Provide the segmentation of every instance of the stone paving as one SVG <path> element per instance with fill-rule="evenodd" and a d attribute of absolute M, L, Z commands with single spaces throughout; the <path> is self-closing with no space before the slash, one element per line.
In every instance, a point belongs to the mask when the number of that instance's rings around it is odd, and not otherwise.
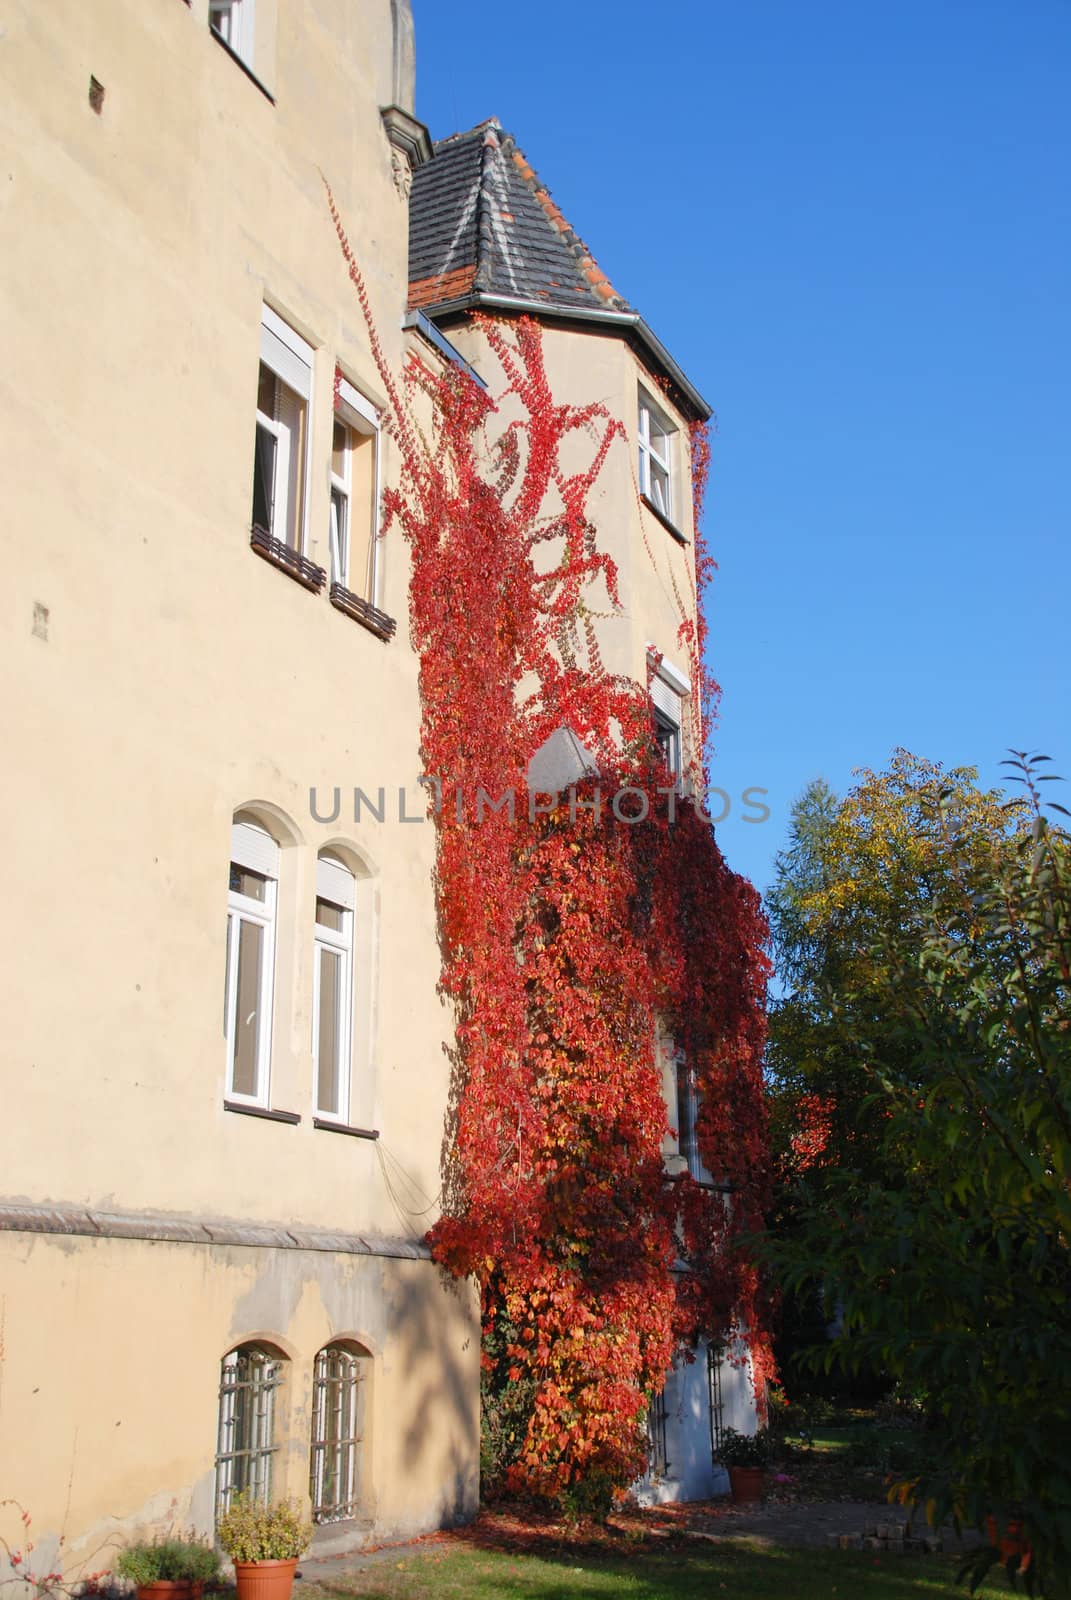
<path fill-rule="evenodd" d="M 722 1542 L 750 1541 L 763 1546 L 827 1547 L 831 1535 L 864 1535 L 868 1527 L 908 1522 L 907 1512 L 886 1502 L 842 1501 L 769 1502 L 760 1507 L 734 1505 L 724 1500 L 679 1508 L 684 1513 L 682 1531 Z M 981 1535 L 966 1529 L 961 1540 L 950 1527 L 942 1530 L 945 1550 L 957 1551 L 978 1544 Z M 914 1520 L 917 1536 L 933 1536 L 920 1513 Z"/>

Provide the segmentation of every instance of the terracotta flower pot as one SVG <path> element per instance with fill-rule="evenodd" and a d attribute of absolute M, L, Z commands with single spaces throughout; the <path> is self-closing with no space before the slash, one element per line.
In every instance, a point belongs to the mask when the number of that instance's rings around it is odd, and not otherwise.
<path fill-rule="evenodd" d="M 294 1558 L 287 1560 L 270 1560 L 246 1563 L 236 1561 L 234 1565 L 236 1577 L 238 1600 L 289 1600 L 298 1560 Z"/>
<path fill-rule="evenodd" d="M 202 1600 L 203 1590 L 203 1582 L 199 1580 L 183 1579 L 179 1580 L 158 1580 L 150 1584 L 137 1586 L 136 1592 L 137 1600 Z"/>
<path fill-rule="evenodd" d="M 1029 1545 L 1022 1537 L 1022 1522 L 1013 1520 L 1008 1522 L 1004 1535 L 998 1538 L 996 1518 L 988 1515 L 985 1520 L 987 1537 L 990 1544 L 998 1548 L 1001 1560 L 1005 1562 L 1016 1556 L 1021 1557 L 1018 1569 L 1020 1573 L 1028 1571 L 1032 1561 L 1032 1552 Z"/>
<path fill-rule="evenodd" d="M 730 1466 L 729 1473 L 732 1497 L 733 1501 L 739 1503 L 761 1503 L 764 1481 L 764 1469 L 760 1467 Z"/>

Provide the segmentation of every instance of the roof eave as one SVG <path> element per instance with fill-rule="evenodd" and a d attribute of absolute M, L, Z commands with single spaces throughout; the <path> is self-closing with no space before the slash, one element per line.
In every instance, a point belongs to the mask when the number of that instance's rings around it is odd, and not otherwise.
<path fill-rule="evenodd" d="M 707 421 L 712 414 L 712 408 L 692 383 L 640 315 L 635 312 L 622 312 L 600 307 L 568 306 L 478 290 L 420 309 L 432 322 L 473 309 L 498 309 L 518 314 L 569 322 L 594 323 L 632 335 L 645 350 L 654 364 L 680 392 L 699 421 Z"/>

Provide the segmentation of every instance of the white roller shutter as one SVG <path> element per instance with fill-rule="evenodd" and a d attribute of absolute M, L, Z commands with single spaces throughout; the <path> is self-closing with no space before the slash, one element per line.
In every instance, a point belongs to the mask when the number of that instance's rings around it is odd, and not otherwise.
<path fill-rule="evenodd" d="M 279 856 L 279 846 L 266 830 L 258 825 L 248 822 L 233 822 L 232 827 L 231 856 L 232 862 L 264 877 L 274 879 L 278 878 Z"/>
<path fill-rule="evenodd" d="M 317 896 L 345 909 L 352 910 L 354 906 L 355 887 L 353 874 L 340 862 L 333 859 L 321 856 L 317 862 Z"/>
<path fill-rule="evenodd" d="M 261 360 L 292 389 L 306 400 L 310 398 L 313 349 L 266 304 L 262 309 L 261 348 Z"/>

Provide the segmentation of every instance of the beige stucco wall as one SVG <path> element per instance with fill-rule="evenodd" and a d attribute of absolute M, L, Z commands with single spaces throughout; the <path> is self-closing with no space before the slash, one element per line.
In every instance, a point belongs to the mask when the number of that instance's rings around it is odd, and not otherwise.
<path fill-rule="evenodd" d="M 615 440 L 590 495 L 589 510 L 598 531 L 599 548 L 612 556 L 618 571 L 620 609 L 614 614 L 601 583 L 592 592 L 592 603 L 604 610 L 595 623 L 606 668 L 643 684 L 647 682 L 647 647 L 653 645 L 686 676 L 692 674 L 686 651 L 677 643 L 681 621 L 695 615 L 695 552 L 687 420 L 662 391 L 619 334 L 590 331 L 583 326 L 543 326 L 543 358 L 554 401 L 583 407 L 597 401 L 622 425 L 625 437 Z M 673 424 L 674 522 L 687 543 L 675 538 L 640 498 L 638 471 L 638 397 L 641 387 Z M 493 393 L 501 386 L 501 373 L 481 331 L 458 321 L 447 328 L 451 339 L 487 380 Z M 566 444 L 563 459 L 568 470 L 579 470 L 591 460 L 595 444 L 587 433 L 577 432 Z M 503 410 L 503 421 L 516 413 L 516 404 Z"/>
<path fill-rule="evenodd" d="M 420 811 L 416 663 L 407 640 L 407 556 L 394 532 L 382 543 L 379 605 L 400 623 L 388 645 L 257 557 L 248 546 L 261 309 L 266 301 L 314 346 L 307 556 L 327 566 L 332 391 L 336 362 L 374 404 L 383 392 L 326 207 L 319 169 L 328 175 L 365 270 L 388 361 L 402 363 L 408 217 L 378 109 L 396 96 L 390 0 L 257 0 L 259 88 L 208 32 L 207 0 L 11 1 L 0 25 L 0 327 L 0 473 L 6 509 L 0 653 L 7 690 L 0 701 L 0 829 L 5 845 L 2 981 L 7 1029 L 0 1079 L 6 1121 L 0 1202 L 296 1223 L 375 1238 L 419 1239 L 436 1215 L 448 1073 L 431 882 L 432 827 L 397 822 L 397 790 Z M 180 1515 L 208 1527 L 220 1357 L 240 1339 L 271 1334 L 293 1354 L 294 1446 L 285 1453 L 288 1486 L 307 1489 L 307 1441 L 300 1428 L 314 1353 L 334 1333 L 366 1338 L 376 1355 L 375 1498 L 380 1533 L 428 1527 L 475 1493 L 478 1331 L 473 1297 L 426 1262 L 278 1250 L 0 1234 L 0 1496 L 18 1495 L 43 1533 L 63 1529 L 73 1549 L 100 1528 Z M 282 844 L 270 1104 L 301 1116 L 293 1126 L 224 1110 L 224 941 L 231 818 L 252 807 Z M 331 843 L 359 867 L 357 1017 L 351 1121 L 380 1132 L 378 1143 L 312 1128 L 312 940 L 316 851 Z M 352 788 L 389 796 L 388 821 L 352 820 Z M 351 796 L 334 824 L 312 820 L 309 789 L 328 799 L 335 784 Z M 390 436 L 381 450 L 384 483 L 398 470 Z M 91 74 L 105 89 L 99 116 L 87 101 Z"/>
<path fill-rule="evenodd" d="M 33 1517 L 34 1569 L 49 1571 L 62 1535 L 61 1565 L 70 1580 L 113 1565 L 116 1550 L 133 1527 L 213 1530 L 217 1397 L 220 1357 L 252 1334 L 279 1347 L 288 1360 L 277 1406 L 273 1493 L 307 1496 L 313 1357 L 329 1339 L 352 1338 L 372 1355 L 362 1449 L 361 1538 L 372 1540 L 416 1534 L 471 1513 L 477 1492 L 475 1394 L 478 1389 L 479 1338 L 473 1336 L 471 1289 L 462 1283 L 446 1286 L 425 1262 L 141 1241 L 0 1234 L 0 1327 L 3 1331 L 1 1498 L 14 1494 Z M 0 1508 L 0 1535 L 25 1547 L 16 1510 Z"/>
<path fill-rule="evenodd" d="M 0 381 L 2 475 L 10 514 L 0 618 L 7 676 L 20 687 L 3 702 L 4 741 L 17 780 L 3 786 L 9 928 L 20 930 L 3 968 L 15 996 L 7 1055 L 26 1133 L 5 1161 L 4 1191 L 28 1199 L 146 1206 L 397 1228 L 373 1150 L 311 1130 L 311 939 L 315 852 L 328 842 L 350 847 L 375 883 L 377 987 L 372 1073 L 357 1088 L 361 1112 L 430 1200 L 436 1195 L 445 1071 L 431 890 L 432 828 L 397 824 L 397 788 L 419 809 L 417 667 L 406 637 L 407 556 L 393 533 L 383 542 L 381 606 L 402 624 L 387 645 L 253 555 L 247 542 L 261 302 L 266 298 L 315 344 L 308 556 L 326 564 L 332 380 L 337 359 L 375 401 L 381 390 L 325 205 L 316 163 L 329 173 L 368 273 L 389 360 L 401 363 L 407 208 L 395 188 L 377 106 L 387 102 L 391 68 L 388 0 L 347 7 L 350 52 L 341 49 L 322 4 L 281 5 L 272 106 L 209 35 L 202 6 L 125 4 L 102 11 L 73 1 L 46 8 L 17 4 L 0 43 L 11 174 L 4 193 L 2 318 L 9 338 Z M 258 805 L 284 845 L 272 1103 L 304 1115 L 300 1129 L 255 1123 L 223 1113 L 222 936 L 231 813 Z M 353 785 L 391 794 L 393 822 L 352 821 Z M 351 792 L 336 826 L 312 821 L 310 786 Z M 85 100 L 91 71 L 106 85 L 102 117 Z M 49 610 L 47 641 L 32 633 L 35 602 Z M 389 437 L 383 449 L 386 482 L 396 466 Z"/>

